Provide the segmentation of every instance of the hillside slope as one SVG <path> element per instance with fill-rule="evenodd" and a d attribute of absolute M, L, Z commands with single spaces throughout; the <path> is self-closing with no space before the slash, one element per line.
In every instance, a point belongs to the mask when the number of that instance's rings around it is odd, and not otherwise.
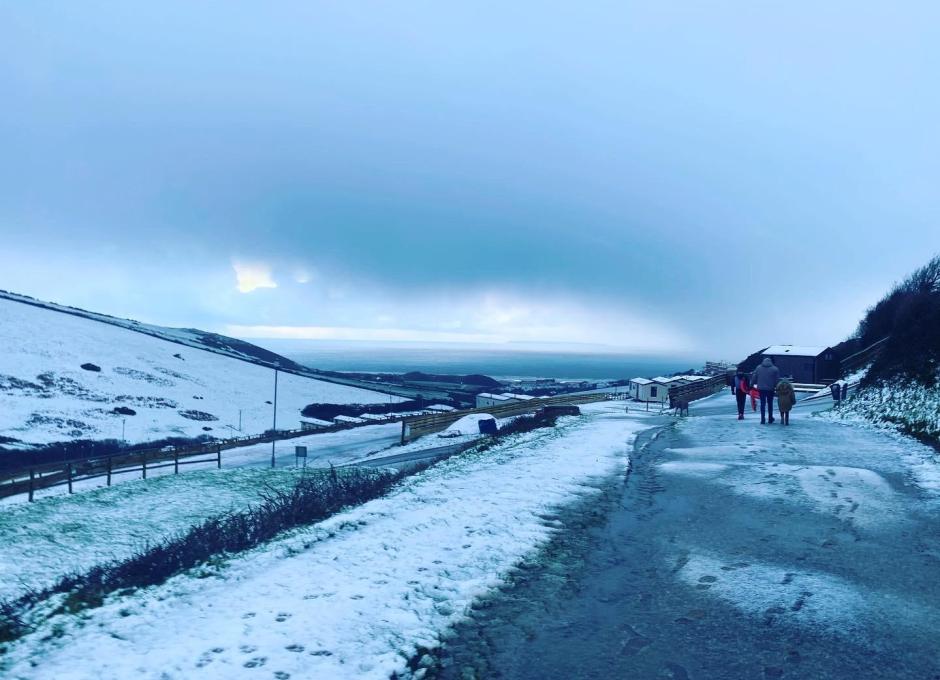
<path fill-rule="evenodd" d="M 0 300 L 9 300 L 48 310 L 59 312 L 116 326 L 182 345 L 203 349 L 226 356 L 272 367 L 276 364 L 283 370 L 309 374 L 316 372 L 283 356 L 247 342 L 219 334 L 188 328 L 172 328 L 143 323 L 135 320 L 125 319 L 60 304 L 38 300 L 29 296 L 0 290 Z"/>
<path fill-rule="evenodd" d="M 832 416 L 847 419 L 862 420 L 907 434 L 940 448 L 940 256 L 936 256 L 896 286 L 881 300 L 867 311 L 855 335 L 859 346 L 868 346 L 884 338 L 884 345 L 869 367 L 856 395 Z"/>
<path fill-rule="evenodd" d="M 253 351 L 267 352 L 247 343 L 202 332 L 148 326 L 97 315 L 5 294 L 0 297 L 0 444 L 10 448 L 68 440 L 121 438 L 123 420 L 128 443 L 151 441 L 170 436 L 229 435 L 242 417 L 242 431 L 255 434 L 271 427 L 274 374 L 270 368 L 250 361 L 282 359 L 271 352 L 263 359 Z M 310 403 L 379 403 L 399 399 L 381 393 L 326 382 L 298 374 L 282 373 L 278 383 L 278 427 L 295 428 L 302 407 Z M 214 339 L 219 347 L 209 350 L 206 338 Z M 134 412 L 115 413 L 117 407 Z"/>

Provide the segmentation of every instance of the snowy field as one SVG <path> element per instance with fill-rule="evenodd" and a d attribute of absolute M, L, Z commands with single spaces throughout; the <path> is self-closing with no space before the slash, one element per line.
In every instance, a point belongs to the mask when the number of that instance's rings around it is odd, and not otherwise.
<path fill-rule="evenodd" d="M 634 436 L 651 423 L 644 414 L 623 414 L 623 404 L 604 403 L 582 407 L 585 417 L 560 419 L 558 428 L 515 436 L 483 452 L 457 456 L 405 481 L 392 493 L 230 560 L 211 577 L 186 575 L 130 596 L 116 597 L 81 618 L 55 618 L 13 647 L 2 662 L 4 678 L 39 678 L 384 678 L 401 669 L 420 646 L 434 646 L 440 634 L 478 597 L 499 584 L 519 561 L 534 551 L 562 526 L 551 516 L 557 508 L 598 492 L 598 481 L 625 469 Z"/>
<path fill-rule="evenodd" d="M 241 414 L 242 432 L 256 434 L 272 427 L 274 374 L 270 369 L 203 350 L 183 346 L 120 327 L 0 298 L 0 431 L 0 435 L 32 445 L 74 439 L 120 439 L 124 420 L 126 441 L 136 443 L 172 436 L 192 437 L 207 434 L 222 438 L 231 436 Z M 281 372 L 278 387 L 278 426 L 288 429 L 298 428 L 301 409 L 309 403 L 384 403 L 401 398 Z M 114 414 L 115 407 L 131 408 L 136 415 Z M 99 371 L 81 369 L 82 364 L 93 364 Z"/>

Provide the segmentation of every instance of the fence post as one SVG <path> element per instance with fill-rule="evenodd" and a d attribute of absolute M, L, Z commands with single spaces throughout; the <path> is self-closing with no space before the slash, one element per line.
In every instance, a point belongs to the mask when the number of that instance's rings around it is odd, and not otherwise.
<path fill-rule="evenodd" d="M 107 486 L 110 487 L 112 482 L 112 457 L 108 455 L 107 464 Z"/>
<path fill-rule="evenodd" d="M 147 454 L 145 450 L 142 454 L 142 478 L 147 480 Z"/>
<path fill-rule="evenodd" d="M 217 445 L 217 469 L 221 469 L 221 459 L 222 449 L 221 445 Z"/>
<path fill-rule="evenodd" d="M 29 475 L 29 482 L 28 501 L 33 503 L 34 493 L 34 470 L 30 468 Z"/>
<path fill-rule="evenodd" d="M 403 445 L 405 444 L 405 434 L 406 428 L 404 419 L 402 419 L 401 424 L 401 435 L 400 444 Z"/>
<path fill-rule="evenodd" d="M 178 474 L 179 456 L 178 451 L 174 450 L 174 474 Z"/>
<path fill-rule="evenodd" d="M 71 463 L 67 463 L 68 487 L 68 493 L 71 494 L 73 493 L 72 464 Z"/>

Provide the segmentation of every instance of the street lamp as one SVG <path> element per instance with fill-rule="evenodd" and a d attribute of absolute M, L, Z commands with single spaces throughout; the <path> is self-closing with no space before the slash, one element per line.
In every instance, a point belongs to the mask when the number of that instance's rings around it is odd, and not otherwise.
<path fill-rule="evenodd" d="M 277 433 L 276 419 L 277 413 L 277 392 L 278 378 L 279 362 L 274 362 L 274 388 L 273 411 L 272 441 L 271 460 L 271 465 L 272 469 L 276 467 L 275 449 Z"/>

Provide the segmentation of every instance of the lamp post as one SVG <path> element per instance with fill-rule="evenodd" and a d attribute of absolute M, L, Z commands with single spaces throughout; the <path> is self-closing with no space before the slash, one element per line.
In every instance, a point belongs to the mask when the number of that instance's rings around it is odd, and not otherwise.
<path fill-rule="evenodd" d="M 276 425 L 277 407 L 277 393 L 278 377 L 279 363 L 275 361 L 274 368 L 275 372 L 274 377 L 274 388 L 273 411 L 272 441 L 271 460 L 271 465 L 272 469 L 276 467 L 275 449 L 277 433 Z"/>

